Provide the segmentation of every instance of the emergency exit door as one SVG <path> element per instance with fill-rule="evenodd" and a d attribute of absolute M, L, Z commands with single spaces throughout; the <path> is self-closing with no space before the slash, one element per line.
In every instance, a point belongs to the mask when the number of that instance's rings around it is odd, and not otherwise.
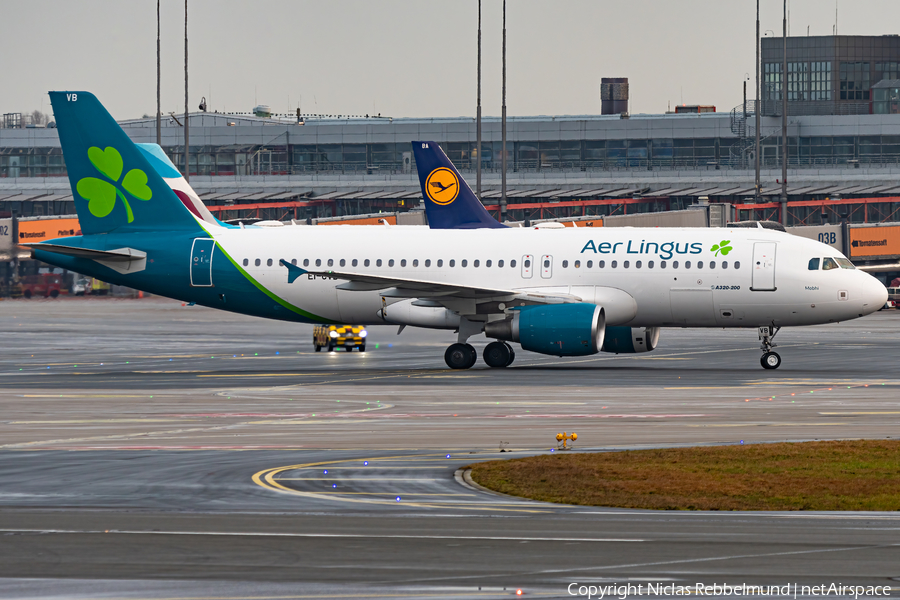
<path fill-rule="evenodd" d="M 191 253 L 190 278 L 190 283 L 192 287 L 212 287 L 212 282 L 211 272 L 212 266 L 212 259 L 215 246 L 215 240 L 207 238 L 199 238 L 194 240 Z"/>
<path fill-rule="evenodd" d="M 753 249 L 752 280 L 751 291 L 774 291 L 777 289 L 775 283 L 776 248 L 777 244 L 774 242 L 756 242 Z"/>

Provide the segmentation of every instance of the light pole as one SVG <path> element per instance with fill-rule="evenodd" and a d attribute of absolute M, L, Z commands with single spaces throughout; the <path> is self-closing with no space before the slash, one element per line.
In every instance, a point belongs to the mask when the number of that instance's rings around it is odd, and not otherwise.
<path fill-rule="evenodd" d="M 160 0 L 157 0 L 157 103 L 156 126 L 156 143 L 161 146 L 161 93 L 160 89 L 161 85 L 160 40 Z"/>
<path fill-rule="evenodd" d="M 760 72 L 761 68 L 760 51 L 760 30 L 759 7 L 759 0 L 757 0 L 756 29 L 756 61 L 755 68 L 756 77 L 755 126 L 755 202 L 759 203 L 760 197 L 760 189 L 761 185 L 760 180 L 760 128 L 761 124 L 760 111 Z"/>
<path fill-rule="evenodd" d="M 507 217 L 507 139 L 506 122 L 507 118 L 506 99 L 506 0 L 503 0 L 502 11 L 503 11 L 502 20 L 502 94 L 501 134 L 502 136 L 501 185 L 500 216 L 500 222 L 505 222 Z"/>
<path fill-rule="evenodd" d="M 185 156 L 185 180 L 189 181 L 190 174 L 189 157 L 189 119 L 188 96 L 188 0 L 185 0 L 185 105 L 184 128 Z"/>
<path fill-rule="evenodd" d="M 787 0 L 783 0 L 784 9 L 783 22 L 783 49 L 782 72 L 782 146 L 782 178 L 781 182 L 782 186 L 781 201 L 781 219 L 782 225 L 787 225 L 787 156 L 788 149 L 787 136 L 787 25 Z"/>
<path fill-rule="evenodd" d="M 476 158 L 477 162 L 476 169 L 476 195 L 481 200 L 482 170 L 482 118 L 481 95 L 481 0 L 478 0 L 478 21 L 477 44 L 477 102 L 476 125 Z"/>

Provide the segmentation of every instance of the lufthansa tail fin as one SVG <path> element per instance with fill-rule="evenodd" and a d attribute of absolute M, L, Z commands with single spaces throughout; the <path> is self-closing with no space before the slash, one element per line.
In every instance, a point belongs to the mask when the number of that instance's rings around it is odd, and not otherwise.
<path fill-rule="evenodd" d="M 201 230 L 195 218 L 160 175 L 157 168 L 131 140 L 96 98 L 88 92 L 49 92 L 82 233 L 86 235 L 114 231 Z"/>
<path fill-rule="evenodd" d="M 491 216 L 436 142 L 426 141 L 413 141 L 412 145 L 423 195 L 427 219 L 432 229 L 455 229 L 502 228 L 506 227 Z"/>

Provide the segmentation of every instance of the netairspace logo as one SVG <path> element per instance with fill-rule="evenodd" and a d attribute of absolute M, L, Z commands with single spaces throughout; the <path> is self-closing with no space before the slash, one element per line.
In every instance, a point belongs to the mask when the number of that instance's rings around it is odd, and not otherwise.
<path fill-rule="evenodd" d="M 890 597 L 892 586 L 875 586 L 845 585 L 838 583 L 815 585 L 799 585 L 795 583 L 786 585 L 712 584 L 697 583 L 693 585 L 683 585 L 668 583 L 623 584 L 593 585 L 570 583 L 567 589 L 568 595 L 598 600 L 611 599 L 625 600 L 630 597 L 653 596 L 707 596 L 712 597 L 747 596 L 780 598 L 817 597 L 840 597 L 845 598 Z"/>

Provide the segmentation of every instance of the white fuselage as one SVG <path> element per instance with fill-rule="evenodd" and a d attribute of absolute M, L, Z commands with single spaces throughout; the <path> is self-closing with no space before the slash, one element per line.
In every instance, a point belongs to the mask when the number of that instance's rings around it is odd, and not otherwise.
<path fill-rule="evenodd" d="M 436 230 L 419 227 L 356 226 L 287 226 L 274 228 L 210 229 L 217 242 L 247 274 L 278 297 L 323 319 L 354 324 L 383 324 L 379 311 L 401 300 L 383 296 L 381 291 L 353 291 L 337 289 L 345 281 L 306 273 L 288 284 L 288 269 L 278 263 L 280 258 L 311 271 L 338 271 L 465 286 L 568 294 L 605 307 L 608 324 L 635 326 L 729 327 L 788 326 L 835 322 L 859 317 L 881 308 L 886 288 L 866 273 L 850 268 L 810 269 L 810 258 L 844 257 L 830 246 L 777 231 L 758 228 L 608 228 Z"/>

